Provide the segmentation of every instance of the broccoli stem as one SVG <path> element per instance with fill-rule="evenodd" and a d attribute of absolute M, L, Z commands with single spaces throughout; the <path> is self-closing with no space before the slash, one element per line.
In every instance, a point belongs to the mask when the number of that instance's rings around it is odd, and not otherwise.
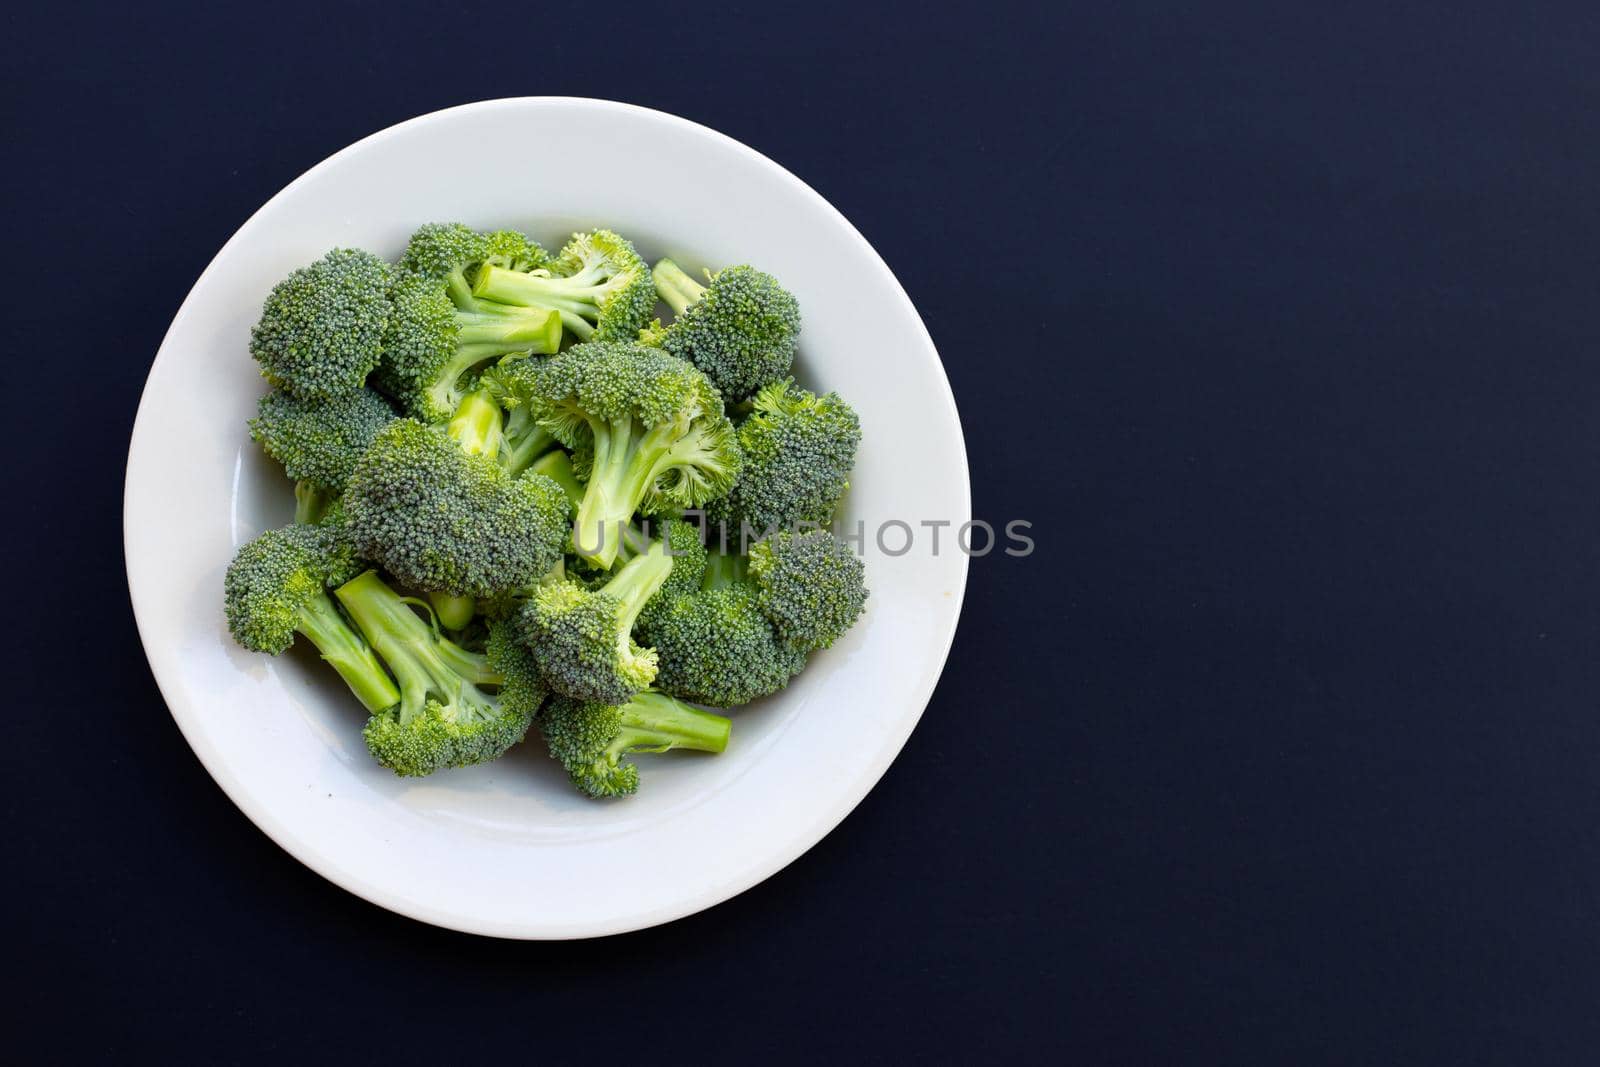
<path fill-rule="evenodd" d="M 499 455 L 501 465 L 512 477 L 520 474 L 533 465 L 536 458 L 540 456 L 555 443 L 554 437 L 533 419 L 526 405 L 519 405 L 508 412 L 503 429 L 503 439 Z"/>
<path fill-rule="evenodd" d="M 720 551 L 709 551 L 702 581 L 702 589 L 709 590 L 731 586 L 744 580 L 748 572 L 748 557 Z"/>
<path fill-rule="evenodd" d="M 621 542 L 621 531 L 638 508 L 665 460 L 670 456 L 680 429 L 668 422 L 637 434 L 634 420 L 627 416 L 591 426 L 595 452 L 590 477 L 575 520 L 574 540 L 578 553 L 601 567 L 609 567 L 615 561 Z"/>
<path fill-rule="evenodd" d="M 457 344 L 464 348 L 497 349 L 492 354 L 509 354 L 515 352 L 550 354 L 558 351 L 561 338 L 562 321 L 559 313 L 553 309 L 510 307 L 484 302 L 475 311 L 457 311 L 456 320 L 458 325 Z"/>
<path fill-rule="evenodd" d="M 614 754 L 625 752 L 661 752 L 676 748 L 719 753 L 726 749 L 731 729 L 731 721 L 727 718 L 697 709 L 663 693 L 647 691 L 640 693 L 620 708 L 622 726 L 609 749 Z"/>
<path fill-rule="evenodd" d="M 296 503 L 294 519 L 295 523 L 306 525 L 318 523 L 323 518 L 335 499 L 335 495 L 314 485 L 304 478 L 296 482 L 294 489 Z"/>
<path fill-rule="evenodd" d="M 665 541 L 657 541 L 646 550 L 623 565 L 604 587 L 604 592 L 618 599 L 621 605 L 618 617 L 620 640 L 625 648 L 638 615 L 646 603 L 669 577 L 673 566 L 672 557 L 667 554 Z"/>
<path fill-rule="evenodd" d="M 507 270 L 486 264 L 479 272 L 472 288 L 472 296 L 512 306 L 552 310 L 560 314 L 563 325 L 581 339 L 588 339 L 595 330 L 591 317 L 596 316 L 598 303 L 605 291 L 606 278 L 600 271 L 590 270 L 571 277 L 555 277 Z"/>
<path fill-rule="evenodd" d="M 447 432 L 463 451 L 470 455 L 482 455 L 492 459 L 497 456 L 503 439 L 501 409 L 488 392 L 480 389 L 463 397 L 447 427 Z"/>
<path fill-rule="evenodd" d="M 699 301 L 707 289 L 692 278 L 670 259 L 663 259 L 653 268 L 652 275 L 658 295 L 670 306 L 675 316 L 682 316 L 686 309 Z"/>
<path fill-rule="evenodd" d="M 319 594 L 300 610 L 297 631 L 311 641 L 325 661 L 331 665 L 369 712 L 381 711 L 400 702 L 400 693 L 367 643 L 352 629 L 326 594 Z"/>
<path fill-rule="evenodd" d="M 368 571 L 339 587 L 334 593 L 378 655 L 382 657 L 399 684 L 399 705 L 399 723 L 405 726 L 426 708 L 430 695 L 445 705 L 487 705 L 490 698 L 476 691 L 476 684 L 493 684 L 499 681 L 484 657 L 471 653 L 436 635 L 430 626 L 396 593 L 381 580 L 376 571 Z"/>
<path fill-rule="evenodd" d="M 429 592 L 427 598 L 440 624 L 447 629 L 460 630 L 468 624 L 476 613 L 476 602 L 474 597 L 440 592 Z"/>
<path fill-rule="evenodd" d="M 549 452 L 533 463 L 529 468 L 529 472 L 545 475 L 558 483 L 574 508 L 581 503 L 585 493 L 584 485 L 577 478 L 569 456 L 565 451 L 557 449 Z"/>

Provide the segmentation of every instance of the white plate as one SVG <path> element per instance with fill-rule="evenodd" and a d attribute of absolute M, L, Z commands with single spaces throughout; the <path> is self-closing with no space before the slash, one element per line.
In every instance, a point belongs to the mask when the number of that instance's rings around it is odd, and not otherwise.
<path fill-rule="evenodd" d="M 125 547 L 132 603 L 153 672 L 183 734 L 226 794 L 279 845 L 330 880 L 386 908 L 441 926 L 505 937 L 567 938 L 624 932 L 688 915 L 740 892 L 788 864 L 839 823 L 881 776 L 919 719 L 947 657 L 964 591 L 967 559 L 948 544 L 971 512 L 966 457 L 956 409 L 935 348 L 905 292 L 864 238 L 815 191 L 759 153 L 709 129 L 656 111 L 588 99 L 529 98 L 479 103 L 426 115 L 365 138 L 308 171 L 248 219 L 202 274 L 171 325 L 149 376 L 132 436 L 125 492 Z M 264 387 L 246 350 L 248 332 L 272 283 L 337 244 L 397 256 L 414 226 L 433 219 L 522 228 L 553 247 L 571 230 L 605 224 L 632 238 L 649 259 L 669 253 L 690 269 L 749 261 L 783 279 L 802 305 L 801 381 L 841 392 L 860 412 L 865 435 L 841 529 L 865 523 L 870 600 L 865 618 L 779 695 L 738 711 L 726 754 L 641 757 L 641 792 L 625 800 L 598 804 L 574 793 L 535 735 L 495 764 L 403 781 L 369 760 L 359 733 L 365 714 L 303 646 L 275 660 L 234 646 L 221 617 L 222 576 L 238 544 L 292 516 L 289 484 L 249 440 L 244 425 Z M 896 526 L 876 545 L 877 526 L 894 519 L 918 528 L 918 545 L 898 556 L 905 533 Z M 922 520 L 952 522 L 933 555 Z M 615 163 L 572 166 L 574 156 Z"/>

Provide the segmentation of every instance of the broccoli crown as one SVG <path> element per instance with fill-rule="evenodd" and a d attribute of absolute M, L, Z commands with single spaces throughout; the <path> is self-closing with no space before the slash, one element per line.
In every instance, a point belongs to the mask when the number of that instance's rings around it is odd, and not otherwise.
<path fill-rule="evenodd" d="M 638 646 L 632 638 L 633 624 L 641 609 L 669 575 L 673 563 L 659 543 L 621 567 L 604 586 L 594 590 L 572 580 L 549 583 L 538 588 L 516 616 L 520 639 L 530 648 L 539 669 L 552 691 L 582 700 L 620 703 L 650 684 L 657 671 L 655 650 Z"/>
<path fill-rule="evenodd" d="M 682 519 L 666 519 L 661 523 L 659 535 L 672 562 L 672 570 L 659 589 L 646 603 L 639 617 L 639 628 L 646 629 L 650 619 L 678 597 L 699 591 L 705 571 L 708 555 L 699 527 Z"/>
<path fill-rule="evenodd" d="M 278 389 L 261 396 L 257 416 L 249 421 L 250 433 L 268 455 L 282 464 L 289 478 L 334 495 L 342 492 L 357 462 L 378 432 L 396 416 L 386 400 L 370 389 L 363 388 L 346 396 L 324 400 L 305 400 Z"/>
<path fill-rule="evenodd" d="M 708 285 L 702 287 L 668 259 L 656 266 L 654 280 L 661 297 L 674 309 L 675 321 L 663 330 L 648 329 L 644 336 L 671 353 L 700 367 L 728 400 L 738 401 L 788 374 L 796 355 L 801 317 L 796 299 L 770 275 L 745 265 L 731 266 L 712 275 Z"/>
<path fill-rule="evenodd" d="M 690 706 L 663 693 L 645 690 L 619 706 L 558 696 L 550 700 L 539 722 L 552 756 L 562 763 L 578 790 L 596 799 L 632 795 L 638 790 L 639 776 L 636 765 L 624 758 L 627 754 L 682 749 L 716 752 L 725 750 L 732 723 L 727 719 Z"/>
<path fill-rule="evenodd" d="M 707 506 L 710 520 L 728 524 L 734 532 L 746 525 L 759 533 L 804 523 L 827 524 L 847 488 L 861 434 L 859 419 L 851 407 L 834 393 L 818 396 L 800 388 L 788 379 L 765 385 L 754 397 L 752 414 L 738 427 L 738 442 L 745 463 L 728 496 Z"/>
<path fill-rule="evenodd" d="M 804 652 L 827 647 L 850 628 L 863 611 L 868 594 L 863 563 L 845 543 L 824 530 L 797 531 L 784 530 L 756 544 L 749 553 L 749 577 L 758 590 L 757 603 L 782 638 Z"/>
<path fill-rule="evenodd" d="M 757 603 L 757 591 L 745 582 L 677 597 L 651 612 L 644 621 L 642 636 L 656 648 L 658 656 L 656 687 L 681 698 L 720 707 L 737 706 L 782 689 L 805 665 L 806 652 L 780 639 Z"/>
<path fill-rule="evenodd" d="M 263 533 L 240 548 L 225 574 L 225 612 L 231 634 L 243 647 L 277 656 L 290 646 L 308 608 L 324 596 L 326 587 L 346 580 L 359 566 L 336 526 L 294 525 Z"/>
<path fill-rule="evenodd" d="M 578 510 L 575 539 L 579 553 L 604 568 L 611 565 L 621 544 L 616 531 L 638 511 L 649 513 L 698 506 L 726 493 L 737 476 L 740 460 L 735 431 L 724 412 L 721 397 L 705 376 L 688 364 L 657 350 L 626 342 L 594 342 L 576 346 L 554 359 L 516 362 L 491 369 L 484 382 L 508 409 L 526 404 L 540 423 L 573 452 L 578 475 L 587 482 Z"/>
<path fill-rule="evenodd" d="M 521 658 L 507 659 L 504 638 L 497 642 L 491 630 L 492 659 L 466 650 L 441 636 L 372 571 L 367 572 L 339 587 L 335 594 L 398 681 L 400 698 L 393 706 L 373 713 L 362 734 L 376 761 L 403 776 L 422 776 L 445 767 L 459 767 L 493 760 L 524 737 L 542 699 Z M 484 686 L 503 688 L 499 696 L 485 692 Z M 503 669 L 513 673 L 517 681 L 509 683 Z"/>
<path fill-rule="evenodd" d="M 574 234 L 547 268 L 529 268 L 489 262 L 478 274 L 472 290 L 473 296 L 512 305 L 560 311 L 565 327 L 581 340 L 631 339 L 650 318 L 657 298 L 649 269 L 630 242 L 610 230 Z"/>
<path fill-rule="evenodd" d="M 357 392 L 378 362 L 389 309 L 387 292 L 390 276 L 389 265 L 366 251 L 337 248 L 309 266 L 298 269 L 273 288 L 251 333 L 250 350 L 268 382 L 306 399 L 329 399 Z"/>
<path fill-rule="evenodd" d="M 546 266 L 550 257 L 545 250 L 525 235 L 515 231 L 502 230 L 484 235 L 460 223 L 428 223 L 415 231 L 399 261 L 401 270 L 439 280 L 445 279 L 455 272 L 468 270 L 477 264 L 488 263 L 512 270 L 531 270 Z"/>
<path fill-rule="evenodd" d="M 396 579 L 424 591 L 480 596 L 533 583 L 560 560 L 568 532 L 568 505 L 561 487 L 544 476 L 509 477 L 490 456 L 466 454 L 446 434 L 409 419 L 398 419 L 380 433 L 358 463 L 347 487 L 344 510 L 357 553 L 383 565 Z"/>

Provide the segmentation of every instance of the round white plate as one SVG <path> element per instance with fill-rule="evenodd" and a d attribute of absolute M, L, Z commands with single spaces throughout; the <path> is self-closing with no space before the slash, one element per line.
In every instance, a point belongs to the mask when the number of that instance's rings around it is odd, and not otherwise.
<path fill-rule="evenodd" d="M 919 719 L 943 667 L 958 619 L 968 566 L 951 533 L 971 516 L 967 464 L 957 412 L 936 350 L 905 292 L 864 238 L 816 192 L 764 156 L 712 130 L 659 112 L 592 99 L 528 98 L 479 103 L 426 115 L 365 138 L 308 171 L 249 218 L 204 271 L 173 321 L 149 375 L 131 440 L 125 492 L 125 547 L 132 604 L 153 672 L 184 736 L 227 795 L 276 842 L 331 881 L 382 906 L 440 926 L 511 938 L 567 938 L 618 933 L 668 921 L 725 900 L 784 867 L 839 823 L 881 776 Z M 437 220 L 522 228 L 553 248 L 575 229 L 606 225 L 630 237 L 649 260 L 669 253 L 690 270 L 748 261 L 778 276 L 802 305 L 801 382 L 839 392 L 859 410 L 865 437 L 839 531 L 864 525 L 870 600 L 865 618 L 779 695 L 737 711 L 726 754 L 641 756 L 642 787 L 635 797 L 599 804 L 574 793 L 536 735 L 494 764 L 402 780 L 370 761 L 359 735 L 365 713 L 303 644 L 276 660 L 235 647 L 222 620 L 222 576 L 238 544 L 292 517 L 291 487 L 248 438 L 245 425 L 264 386 L 247 352 L 248 332 L 272 284 L 333 246 L 359 246 L 393 258 L 417 224 Z M 922 521 L 948 521 L 936 555 Z M 488 145 L 495 166 L 463 169 L 460 159 L 483 158 Z M 617 166 L 568 166 L 576 153 Z"/>

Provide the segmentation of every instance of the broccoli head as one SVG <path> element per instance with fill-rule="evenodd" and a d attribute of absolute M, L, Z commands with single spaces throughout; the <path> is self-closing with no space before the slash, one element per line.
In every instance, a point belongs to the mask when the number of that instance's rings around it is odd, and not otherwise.
<path fill-rule="evenodd" d="M 805 665 L 806 652 L 780 639 L 758 606 L 756 589 L 745 582 L 729 586 L 679 595 L 651 609 L 643 623 L 641 637 L 656 647 L 659 667 L 654 686 L 681 698 L 718 707 L 733 707 L 781 690 Z"/>
<path fill-rule="evenodd" d="M 863 563 L 845 543 L 824 530 L 796 531 L 784 530 L 756 544 L 750 552 L 748 570 L 757 591 L 757 606 L 771 621 L 780 638 L 806 652 L 829 646 L 850 628 L 863 611 L 868 594 Z"/>
<path fill-rule="evenodd" d="M 630 242 L 609 230 L 575 234 L 548 268 L 520 269 L 488 263 L 478 271 L 471 294 L 479 299 L 529 309 L 559 311 L 564 327 L 580 340 L 632 339 L 649 319 L 657 298 L 649 269 Z"/>
<path fill-rule="evenodd" d="M 529 406 L 536 420 L 572 451 L 577 474 L 586 483 L 573 534 L 578 554 L 606 569 L 615 561 L 621 542 L 619 532 L 636 512 L 654 513 L 699 506 L 726 493 L 737 475 L 740 461 L 735 432 L 717 393 L 705 376 L 688 364 L 657 350 L 625 342 L 590 342 L 549 360 L 515 362 L 495 367 L 485 374 L 485 384 L 509 410 Z"/>
<path fill-rule="evenodd" d="M 562 329 L 559 315 L 552 310 L 510 306 L 474 298 L 468 278 L 494 263 L 525 269 L 545 261 L 543 250 L 522 235 L 509 230 L 483 235 L 458 224 L 429 224 L 415 233 L 401 261 L 402 270 L 390 291 L 391 311 L 376 380 L 410 415 L 428 423 L 447 420 L 471 387 L 473 372 L 492 361 L 512 354 L 548 354 L 558 350 Z"/>
<path fill-rule="evenodd" d="M 516 616 L 520 634 L 552 691 L 582 700 L 621 703 L 650 684 L 657 670 L 655 650 L 638 646 L 632 636 L 633 624 L 645 604 L 669 576 L 673 562 L 660 542 L 622 566 L 604 585 L 592 590 L 573 580 L 549 583 L 538 588 Z"/>
<path fill-rule="evenodd" d="M 717 753 L 725 751 L 732 725 L 729 719 L 692 707 L 666 694 L 648 690 L 619 705 L 580 701 L 566 697 L 553 697 L 539 721 L 551 754 L 565 766 L 575 787 L 592 798 L 631 796 L 639 787 L 638 767 L 624 757 L 631 753 L 657 753 L 679 748 Z"/>
<path fill-rule="evenodd" d="M 357 465 L 347 487 L 344 508 L 351 536 L 359 555 L 380 564 L 402 582 L 424 591 L 478 597 L 534 583 L 560 560 L 568 534 L 568 502 L 559 485 L 541 476 L 510 477 L 489 454 L 468 454 L 451 435 L 409 419 L 398 419 L 382 430 Z M 480 438 L 495 431 L 464 427 L 451 429 L 465 437 Z"/>
<path fill-rule="evenodd" d="M 458 767 L 492 761 L 524 737 L 545 696 L 525 652 L 500 627 L 491 624 L 487 655 L 469 652 L 439 634 L 371 570 L 338 587 L 335 595 L 395 676 L 400 696 L 387 708 L 375 710 L 362 733 L 369 750 L 378 762 L 403 776 L 422 776 L 445 767 Z M 486 688 L 499 688 L 493 695 Z"/>
<path fill-rule="evenodd" d="M 859 419 L 850 406 L 832 392 L 819 397 L 785 379 L 765 386 L 755 395 L 752 412 L 738 428 L 738 439 L 744 462 L 738 478 L 726 498 L 709 503 L 706 514 L 713 522 L 726 524 L 730 536 L 737 536 L 746 525 L 758 534 L 802 524 L 825 525 L 831 520 L 836 505 L 849 486 L 849 477 L 861 436 Z"/>
<path fill-rule="evenodd" d="M 348 625 L 326 593 L 327 586 L 346 580 L 358 565 L 335 527 L 297 525 L 266 532 L 241 547 L 228 569 L 224 583 L 226 617 L 231 634 L 244 648 L 277 656 L 287 649 L 297 633 L 306 637 L 341 676 L 369 712 L 386 708 L 399 701 L 399 693 L 364 639 Z"/>
<path fill-rule="evenodd" d="M 346 396 L 325 400 L 305 400 L 278 389 L 261 397 L 257 416 L 249 421 L 250 433 L 268 455 L 282 464 L 288 476 L 297 482 L 297 522 L 314 521 L 342 493 L 357 462 L 378 432 L 396 416 L 384 398 L 364 387 Z"/>
<path fill-rule="evenodd" d="M 739 401 L 789 373 L 797 350 L 800 322 L 798 303 L 772 276 L 744 265 L 728 267 L 710 276 L 707 286 L 698 283 L 670 259 L 663 259 L 654 267 L 653 280 L 660 297 L 672 308 L 676 320 L 664 329 L 656 323 L 647 329 L 642 339 L 698 366 L 729 401 Z"/>
<path fill-rule="evenodd" d="M 356 393 L 379 362 L 390 307 L 387 294 L 392 269 L 370 252 L 337 248 L 309 266 L 294 271 L 271 291 L 251 335 L 250 350 L 267 381 L 304 399 L 329 399 Z"/>

